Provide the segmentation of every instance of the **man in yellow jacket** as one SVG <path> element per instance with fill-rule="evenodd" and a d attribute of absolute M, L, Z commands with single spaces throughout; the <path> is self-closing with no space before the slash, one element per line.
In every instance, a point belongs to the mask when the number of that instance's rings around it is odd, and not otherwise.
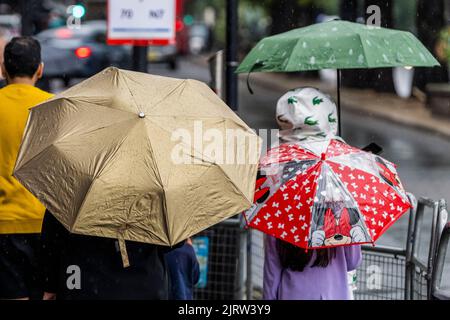
<path fill-rule="evenodd" d="M 37 268 L 37 253 L 42 222 L 45 209 L 40 202 L 23 187 L 12 175 L 13 170 L 30 108 L 50 98 L 52 95 L 35 87 L 37 80 L 42 77 L 43 67 L 41 60 L 41 49 L 38 41 L 30 37 L 15 37 L 4 48 L 4 61 L 1 66 L 1 70 L 7 81 L 8 85 L 0 90 L 0 299 L 29 299 L 40 295 L 39 280 Z"/>

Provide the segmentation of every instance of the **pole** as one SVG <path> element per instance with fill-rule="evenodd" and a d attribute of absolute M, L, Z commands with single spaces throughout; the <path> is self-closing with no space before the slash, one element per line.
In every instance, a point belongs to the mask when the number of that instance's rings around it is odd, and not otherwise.
<path fill-rule="evenodd" d="M 337 114 L 338 128 L 338 136 L 341 136 L 342 134 L 341 114 L 340 90 L 341 86 L 341 70 L 339 69 L 337 69 L 337 110 L 338 116 Z"/>
<path fill-rule="evenodd" d="M 226 17 L 226 26 L 227 24 L 226 36 L 226 102 L 232 110 L 237 111 L 238 109 L 238 91 L 237 76 L 235 72 L 238 65 L 237 59 L 238 41 L 238 0 L 227 0 Z"/>
<path fill-rule="evenodd" d="M 147 55 L 148 49 L 147 45 L 143 46 L 134 45 L 133 48 L 132 56 L 133 64 L 133 70 L 135 71 L 147 73 Z"/>
<path fill-rule="evenodd" d="M 34 28 L 33 21 L 33 12 L 35 11 L 36 3 L 37 5 L 36 0 L 20 0 L 19 4 L 19 8 L 21 15 L 21 35 L 24 36 L 29 36 L 33 35 Z"/>

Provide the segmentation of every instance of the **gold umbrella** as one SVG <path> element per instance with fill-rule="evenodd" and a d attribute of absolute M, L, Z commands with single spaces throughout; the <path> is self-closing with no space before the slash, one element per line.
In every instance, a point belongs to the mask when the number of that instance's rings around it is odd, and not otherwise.
<path fill-rule="evenodd" d="M 119 239 L 124 266 L 129 265 L 124 239 L 160 245 L 173 245 L 196 233 L 249 208 L 252 204 L 259 151 L 260 139 L 211 89 L 201 82 L 156 76 L 113 68 L 108 68 L 31 110 L 13 175 L 47 207 L 70 232 Z"/>

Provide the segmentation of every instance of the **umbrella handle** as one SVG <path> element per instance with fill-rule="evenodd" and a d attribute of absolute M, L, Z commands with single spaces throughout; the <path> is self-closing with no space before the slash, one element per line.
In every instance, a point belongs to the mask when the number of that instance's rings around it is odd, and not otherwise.
<path fill-rule="evenodd" d="M 249 82 L 250 75 L 250 71 L 247 76 L 246 85 L 247 83 L 247 88 L 251 95 L 255 94 L 254 93 L 250 85 L 250 80 Z"/>
<path fill-rule="evenodd" d="M 340 97 L 341 79 L 341 70 L 339 69 L 337 69 L 337 104 L 338 122 L 338 136 L 341 136 L 342 134 L 341 115 L 341 101 Z"/>
<path fill-rule="evenodd" d="M 250 85 L 250 74 L 257 68 L 265 66 L 263 62 L 256 62 L 251 68 L 247 75 L 247 78 L 246 82 L 248 91 L 253 95 L 254 93 Z"/>

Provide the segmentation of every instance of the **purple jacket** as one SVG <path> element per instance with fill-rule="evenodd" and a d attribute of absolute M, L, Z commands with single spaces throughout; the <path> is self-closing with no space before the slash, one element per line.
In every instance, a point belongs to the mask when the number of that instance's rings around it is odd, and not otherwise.
<path fill-rule="evenodd" d="M 263 289 L 263 299 L 270 300 L 348 300 L 350 297 L 347 276 L 347 272 L 354 270 L 358 267 L 362 260 L 361 247 L 357 245 L 336 248 L 336 257 L 332 259 L 326 268 L 318 267 L 313 268 L 309 267 L 315 260 L 315 254 L 313 254 L 310 264 L 301 272 L 293 271 L 289 269 L 282 269 L 276 247 L 276 239 L 270 236 L 265 236 L 265 243 L 264 280 Z"/>

